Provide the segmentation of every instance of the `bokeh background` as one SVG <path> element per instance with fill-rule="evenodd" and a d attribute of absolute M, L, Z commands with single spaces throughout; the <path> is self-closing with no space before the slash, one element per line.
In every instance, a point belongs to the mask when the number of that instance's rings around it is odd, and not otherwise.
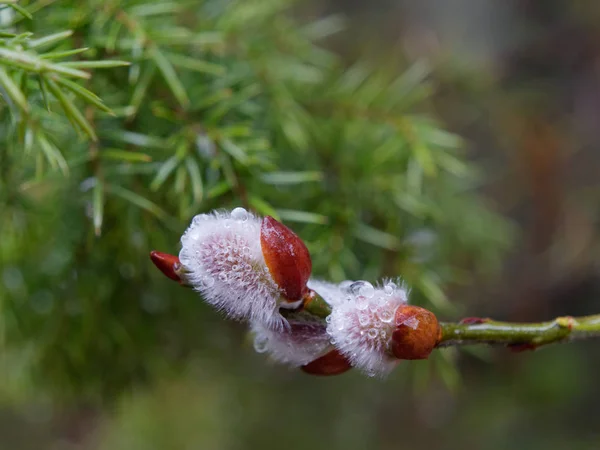
<path fill-rule="evenodd" d="M 433 309 L 443 319 L 488 315 L 503 320 L 534 321 L 599 312 L 598 229 L 600 190 L 600 5 L 590 1 L 453 0 L 292 2 L 280 0 L 141 1 L 133 0 L 40 1 L 19 2 L 33 17 L 32 21 L 1 4 L 2 48 L 41 54 L 89 46 L 81 59 L 132 61 L 132 66 L 94 70 L 91 81 L 75 81 L 100 96 L 115 113 L 111 117 L 66 89 L 66 95 L 99 137 L 91 141 L 54 91 L 46 93 L 37 81 L 57 74 L 14 65 L 0 53 L 0 65 L 25 94 L 30 109 L 26 114 L 3 77 L 0 99 L 0 449 L 399 449 L 595 449 L 600 447 L 600 350 L 593 340 L 517 354 L 500 349 L 438 350 L 430 360 L 402 363 L 388 379 L 378 381 L 354 372 L 324 380 L 272 364 L 253 350 L 243 325 L 225 321 L 195 294 L 172 283 L 152 267 L 147 255 L 151 249 L 177 253 L 179 237 L 195 213 L 241 205 L 280 218 L 305 240 L 313 256 L 314 275 L 336 281 L 401 276 L 412 286 L 412 301 Z M 69 29 L 74 35 L 39 43 L 30 40 Z"/>

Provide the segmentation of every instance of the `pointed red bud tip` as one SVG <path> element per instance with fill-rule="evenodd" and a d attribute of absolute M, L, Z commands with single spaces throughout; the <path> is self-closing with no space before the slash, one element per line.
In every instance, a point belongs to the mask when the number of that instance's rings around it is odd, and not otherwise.
<path fill-rule="evenodd" d="M 349 362 L 344 356 L 340 354 L 338 350 L 334 349 L 313 361 L 301 367 L 304 372 L 313 375 L 328 376 L 341 374 L 351 369 L 352 367 Z"/>
<path fill-rule="evenodd" d="M 181 265 L 179 257 L 172 255 L 156 251 L 152 251 L 150 254 L 150 257 L 155 266 L 166 276 L 171 279 L 175 281 L 181 282 L 182 281 L 176 271 Z"/>
<path fill-rule="evenodd" d="M 261 246 L 265 261 L 271 275 L 283 293 L 286 299 L 293 302 L 301 299 L 307 288 L 306 284 L 310 276 L 312 265 L 308 250 L 300 238 L 288 228 L 270 216 L 263 218 L 261 229 Z"/>
<path fill-rule="evenodd" d="M 441 340 L 441 328 L 436 317 L 432 312 L 420 307 L 409 305 L 403 305 L 396 310 L 395 321 L 397 327 L 392 336 L 391 351 L 396 358 L 408 360 L 423 359 L 427 359 L 430 353 Z"/>

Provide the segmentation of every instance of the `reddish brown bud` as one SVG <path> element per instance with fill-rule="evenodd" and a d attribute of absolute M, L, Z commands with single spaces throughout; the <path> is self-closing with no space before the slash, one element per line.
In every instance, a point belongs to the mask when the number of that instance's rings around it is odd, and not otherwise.
<path fill-rule="evenodd" d="M 270 216 L 263 218 L 261 226 L 261 246 L 265 261 L 271 275 L 283 293 L 286 299 L 290 301 L 296 301 L 301 299 L 306 290 L 306 284 L 310 276 L 312 266 L 309 252 L 302 240 L 288 228 Z"/>
<path fill-rule="evenodd" d="M 441 339 L 441 328 L 436 317 L 432 312 L 420 307 L 409 305 L 403 305 L 398 308 L 395 317 L 396 329 L 392 335 L 391 351 L 396 358 L 409 360 L 420 359 L 426 359 Z"/>
<path fill-rule="evenodd" d="M 176 256 L 156 251 L 152 251 L 150 254 L 151 259 L 154 264 L 164 275 L 173 280 L 181 283 L 182 281 L 177 272 L 181 265 L 179 258 Z"/>
<path fill-rule="evenodd" d="M 531 343 L 519 343 L 515 344 L 509 344 L 508 347 L 511 351 L 515 353 L 519 353 L 527 351 L 533 351 L 537 349 L 539 347 L 535 344 Z"/>
<path fill-rule="evenodd" d="M 352 367 L 349 362 L 344 356 L 340 354 L 338 350 L 334 349 L 313 361 L 301 367 L 304 372 L 313 375 L 328 376 L 341 374 L 347 371 Z"/>
<path fill-rule="evenodd" d="M 490 321 L 492 319 L 487 318 L 473 317 L 466 317 L 468 318 L 464 318 L 459 322 L 462 324 L 480 324 L 485 323 Z"/>

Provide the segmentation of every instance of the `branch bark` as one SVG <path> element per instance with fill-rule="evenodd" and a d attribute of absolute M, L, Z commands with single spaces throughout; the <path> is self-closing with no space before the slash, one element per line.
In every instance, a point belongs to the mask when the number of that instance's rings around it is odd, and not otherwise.
<path fill-rule="evenodd" d="M 574 317 L 568 316 L 556 318 L 550 321 L 534 323 L 524 323 L 502 322 L 489 319 L 467 319 L 458 323 L 441 322 L 442 332 L 442 339 L 438 347 L 482 344 L 506 346 L 514 346 L 518 349 L 533 349 L 549 344 L 600 337 L 600 314 L 582 317 Z"/>

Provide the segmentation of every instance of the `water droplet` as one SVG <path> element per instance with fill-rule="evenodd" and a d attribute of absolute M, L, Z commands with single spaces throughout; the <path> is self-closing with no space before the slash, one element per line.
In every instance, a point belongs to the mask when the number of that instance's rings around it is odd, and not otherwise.
<path fill-rule="evenodd" d="M 368 301 L 367 297 L 360 295 L 356 298 L 356 307 L 358 310 L 363 311 L 367 309 L 369 305 L 369 301 Z"/>
<path fill-rule="evenodd" d="M 366 282 L 360 289 L 360 294 L 368 298 L 372 298 L 373 297 L 375 293 L 375 289 L 372 285 L 371 283 Z"/>
<path fill-rule="evenodd" d="M 378 332 L 376 329 L 369 329 L 367 332 L 368 337 L 372 339 L 373 339 L 377 338 Z"/>
<path fill-rule="evenodd" d="M 339 287 L 341 291 L 349 293 L 350 292 L 350 288 L 354 282 L 351 280 L 346 280 L 339 283 L 338 287 Z"/>
<path fill-rule="evenodd" d="M 391 283 L 387 283 L 384 287 L 384 290 L 385 294 L 389 296 L 393 295 L 394 291 L 397 289 L 397 285 L 395 283 L 389 282 Z"/>
<path fill-rule="evenodd" d="M 245 223 L 248 219 L 248 213 L 245 209 L 241 207 L 237 207 L 231 212 L 231 216 L 234 221 Z"/>
<path fill-rule="evenodd" d="M 349 291 L 353 294 L 358 295 L 359 293 L 360 288 L 363 286 L 364 281 L 355 281 L 357 282 L 353 282 L 348 288 Z"/>
<path fill-rule="evenodd" d="M 388 309 L 382 309 L 378 314 L 381 321 L 385 323 L 391 323 L 394 317 L 394 315 L 392 311 Z"/>
<path fill-rule="evenodd" d="M 225 219 L 223 222 L 223 226 L 226 228 L 230 228 L 232 224 L 232 220 L 230 219 Z"/>
<path fill-rule="evenodd" d="M 344 320 L 340 318 L 338 318 L 335 322 L 335 327 L 338 331 L 342 331 L 344 328 L 345 327 Z"/>
<path fill-rule="evenodd" d="M 358 281 L 351 284 L 350 289 L 353 294 L 363 296 L 367 298 L 372 298 L 375 293 L 375 289 L 372 284 L 366 281 Z"/>
<path fill-rule="evenodd" d="M 267 336 L 261 334 L 257 334 L 254 339 L 253 345 L 256 352 L 261 353 L 265 353 L 268 349 L 268 343 L 269 341 Z"/>
<path fill-rule="evenodd" d="M 363 312 L 364 313 L 359 313 L 358 316 L 359 324 L 362 326 L 367 326 L 371 322 L 370 318 L 368 314 Z"/>
<path fill-rule="evenodd" d="M 417 318 L 413 317 L 404 321 L 404 325 L 405 325 L 415 330 L 417 329 L 419 324 L 419 320 Z"/>
<path fill-rule="evenodd" d="M 325 320 L 326 320 L 326 323 L 330 324 L 332 322 L 332 318 L 330 314 L 329 316 L 327 316 Z"/>
<path fill-rule="evenodd" d="M 227 276 L 225 273 L 220 273 L 218 276 L 219 280 L 223 282 L 226 282 L 228 277 Z"/>

